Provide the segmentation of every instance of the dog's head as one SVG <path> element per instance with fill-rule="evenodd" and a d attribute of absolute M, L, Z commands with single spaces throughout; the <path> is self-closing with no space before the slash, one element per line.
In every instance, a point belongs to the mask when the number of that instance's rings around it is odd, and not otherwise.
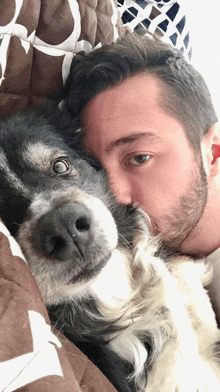
<path fill-rule="evenodd" d="M 42 292 L 45 301 L 49 304 L 65 300 L 73 293 L 76 287 L 86 287 L 104 266 L 117 246 L 130 246 L 134 235 L 133 230 L 136 224 L 135 211 L 118 205 L 108 189 L 105 173 L 94 168 L 79 151 L 75 151 L 64 142 L 62 124 L 51 120 L 52 115 L 48 116 L 40 111 L 27 111 L 0 122 L 0 216 L 14 237 L 18 240 L 32 272 Z"/>

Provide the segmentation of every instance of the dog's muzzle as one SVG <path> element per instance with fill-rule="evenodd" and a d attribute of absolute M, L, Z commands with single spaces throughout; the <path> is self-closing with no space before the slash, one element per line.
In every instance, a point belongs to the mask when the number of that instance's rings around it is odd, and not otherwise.
<path fill-rule="evenodd" d="M 110 211 L 99 199 L 88 194 L 78 189 L 74 192 L 71 187 L 70 193 L 65 193 L 65 202 L 62 192 L 58 191 L 48 195 L 44 193 L 36 195 L 28 211 L 27 217 L 19 229 L 18 236 L 19 243 L 26 258 L 31 271 L 40 288 L 44 299 L 47 304 L 54 304 L 72 297 L 79 290 L 84 290 L 84 286 L 98 276 L 101 271 L 108 262 L 118 245 L 118 233 L 115 221 Z"/>
<path fill-rule="evenodd" d="M 94 224 L 92 215 L 88 208 L 79 203 L 75 202 L 76 203 L 69 203 L 63 204 L 54 208 L 42 216 L 37 222 L 33 236 L 33 241 L 35 246 L 44 256 L 62 261 L 66 261 L 73 258 L 79 258 L 83 261 L 85 259 L 86 251 L 89 248 L 93 241 L 94 235 Z"/>

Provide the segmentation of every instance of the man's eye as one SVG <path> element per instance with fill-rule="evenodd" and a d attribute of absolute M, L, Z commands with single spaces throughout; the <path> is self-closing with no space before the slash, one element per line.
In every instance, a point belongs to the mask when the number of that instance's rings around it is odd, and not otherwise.
<path fill-rule="evenodd" d="M 57 174 L 62 174 L 66 173 L 70 170 L 70 166 L 68 162 L 64 159 L 58 159 L 53 163 L 52 168 L 53 172 Z"/>
<path fill-rule="evenodd" d="M 138 154 L 140 155 L 136 155 L 130 158 L 129 157 L 128 164 L 136 165 L 140 165 L 144 163 L 149 160 L 150 156 L 151 155 L 145 154 Z"/>

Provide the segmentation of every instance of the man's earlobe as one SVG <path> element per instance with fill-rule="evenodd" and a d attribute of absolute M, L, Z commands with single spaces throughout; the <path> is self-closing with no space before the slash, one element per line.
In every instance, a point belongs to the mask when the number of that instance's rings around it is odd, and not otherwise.
<path fill-rule="evenodd" d="M 220 146 L 215 144 L 212 145 L 212 150 L 213 158 L 212 162 L 213 164 L 216 160 L 217 159 L 220 157 Z"/>
<path fill-rule="evenodd" d="M 204 165 L 207 175 L 212 177 L 217 176 L 220 172 L 220 122 L 217 122 L 212 126 L 204 136 L 201 144 L 203 160 Z"/>
<path fill-rule="evenodd" d="M 212 176 L 216 176 L 220 174 L 220 122 L 217 122 L 213 127 L 212 145 L 211 148 L 212 154 L 211 171 L 210 175 Z"/>

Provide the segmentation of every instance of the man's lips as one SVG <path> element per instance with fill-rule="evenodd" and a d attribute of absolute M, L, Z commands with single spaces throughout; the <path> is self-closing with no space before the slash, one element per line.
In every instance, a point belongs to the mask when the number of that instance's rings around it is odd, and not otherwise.
<path fill-rule="evenodd" d="M 83 268 L 79 273 L 73 276 L 69 282 L 68 285 L 74 284 L 80 282 L 84 280 L 88 280 L 87 281 L 93 278 L 102 270 L 109 260 L 111 256 L 111 253 L 109 253 L 106 257 L 102 259 L 99 263 L 92 268 L 88 269 L 87 268 Z"/>

